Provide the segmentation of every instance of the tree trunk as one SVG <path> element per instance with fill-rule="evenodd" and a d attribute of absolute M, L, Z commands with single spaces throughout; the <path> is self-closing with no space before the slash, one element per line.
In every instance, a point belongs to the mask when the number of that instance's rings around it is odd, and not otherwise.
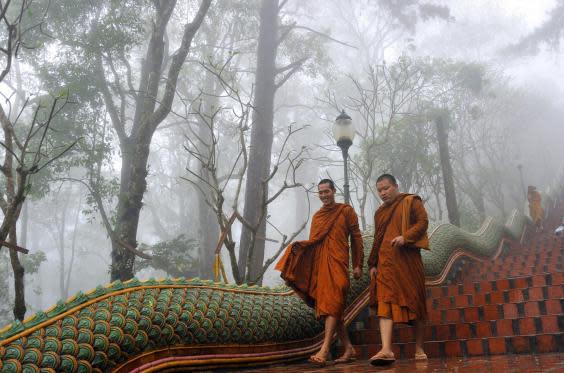
<path fill-rule="evenodd" d="M 65 237 L 66 217 L 68 206 L 69 199 L 67 195 L 63 204 L 62 209 L 62 213 L 60 225 L 58 228 L 59 264 L 59 281 L 60 299 L 68 299 L 68 294 L 65 290 L 66 286 L 66 282 L 65 249 L 66 243 Z"/>
<path fill-rule="evenodd" d="M 20 227 L 20 233 L 19 237 L 21 237 L 20 242 L 21 246 L 25 248 L 27 247 L 28 225 L 29 227 L 29 211 L 28 213 L 29 207 L 28 208 L 29 202 L 24 202 L 22 209 L 22 223 Z"/>
<path fill-rule="evenodd" d="M 74 263 L 76 251 L 76 244 L 78 233 L 78 229 L 80 213 L 82 208 L 82 199 L 80 196 L 74 220 L 74 225 L 71 243 L 71 256 L 68 267 L 67 275 L 65 283 L 65 288 L 64 290 L 68 297 L 71 278 L 73 267 L 74 269 Z"/>
<path fill-rule="evenodd" d="M 10 253 L 10 259 L 14 275 L 14 291 L 15 295 L 13 312 L 14 316 L 17 320 L 24 321 L 26 310 L 25 297 L 24 269 L 19 259 L 19 253 L 12 249 L 9 249 Z M 8 242 L 14 245 L 17 245 L 17 241 L 16 224 L 14 223 L 10 230 Z"/>
<path fill-rule="evenodd" d="M 147 168 L 151 142 L 154 132 L 170 112 L 175 95 L 179 74 L 190 48 L 192 40 L 202 23 L 212 0 L 202 0 L 198 12 L 191 23 L 185 25 L 181 43 L 172 56 L 162 95 L 158 94 L 163 80 L 163 61 L 165 46 L 164 40 L 167 26 L 177 1 L 170 1 L 155 3 L 157 10 L 149 43 L 142 68 L 131 134 L 127 136 L 124 124 L 117 113 L 108 84 L 103 76 L 102 93 L 120 141 L 120 147 L 122 154 L 122 166 L 116 218 L 113 230 L 109 232 L 112 236 L 112 251 L 111 280 L 127 281 L 133 277 L 134 253 L 124 248 L 115 240 L 116 238 L 133 247 L 137 246 L 136 238 L 143 197 L 147 186 L 146 178 L 148 173 Z M 99 55 L 99 74 L 105 73 Z"/>
<path fill-rule="evenodd" d="M 204 197 L 198 198 L 199 246 L 198 259 L 199 257 L 199 277 L 205 279 L 213 279 L 213 274 L 214 252 L 220 233 L 219 226 L 217 220 L 216 214 L 206 202 Z M 204 85 L 204 91 L 210 94 L 202 101 L 202 109 L 204 113 L 210 113 L 218 107 L 218 102 L 217 98 L 219 94 L 215 82 L 215 76 L 206 70 Z M 212 134 L 208 124 L 201 117 L 198 123 L 198 133 L 199 137 L 203 143 L 201 149 L 203 159 L 209 159 L 216 156 L 210 152 L 217 151 L 210 146 L 212 142 Z M 211 176 L 209 170 L 205 168 L 203 164 L 199 163 L 200 168 L 198 171 L 201 179 L 211 183 Z M 208 45 L 214 45 L 217 43 L 216 38 L 212 38 L 208 31 Z M 208 190 L 208 188 L 204 181 L 200 181 L 202 190 Z M 212 200 L 211 194 L 209 190 L 207 196 L 208 200 Z"/>
<path fill-rule="evenodd" d="M 268 198 L 268 184 L 265 184 L 270 172 L 273 135 L 273 127 L 276 67 L 276 60 L 278 41 L 278 0 L 263 0 L 260 12 L 260 25 L 257 52 L 257 68 L 250 148 L 245 193 L 244 217 L 249 223 L 258 228 L 254 233 L 247 227 L 243 227 L 241 235 L 238 264 L 241 276 L 247 282 L 252 281 L 258 277 L 264 261 L 264 256 L 266 228 L 266 207 L 264 203 Z"/>
<path fill-rule="evenodd" d="M 150 147 L 148 143 L 143 144 L 141 141 L 129 146 L 125 146 L 126 151 L 122 153 L 122 160 L 121 181 L 114 232 L 116 237 L 133 247 L 137 246 L 137 232 L 142 204 L 143 195 L 146 189 L 147 165 Z M 116 242 L 112 240 L 112 254 L 111 281 L 119 280 L 124 281 L 131 279 L 134 275 L 134 254 L 124 248 Z"/>
<path fill-rule="evenodd" d="M 448 141 L 448 126 L 447 119 L 444 114 L 440 114 L 435 120 L 440 158 L 444 187 L 445 191 L 446 203 L 449 221 L 452 225 L 460 226 L 460 219 L 454 184 L 454 179 L 450 156 Z"/>

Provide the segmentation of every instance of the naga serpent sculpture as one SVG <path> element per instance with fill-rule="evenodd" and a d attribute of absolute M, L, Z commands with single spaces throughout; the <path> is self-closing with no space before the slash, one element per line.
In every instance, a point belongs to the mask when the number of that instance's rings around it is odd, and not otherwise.
<path fill-rule="evenodd" d="M 39 312 L 22 322 L 17 321 L 0 330 L 0 372 L 147 372 L 238 367 L 300 359 L 316 351 L 322 343 L 323 324 L 315 318 L 314 312 L 286 286 L 274 288 L 224 284 L 201 280 L 180 278 L 142 281 L 135 279 L 125 282 L 118 281 L 85 293 L 80 292 L 66 301 L 61 301 L 45 312 Z M 444 283 L 463 256 L 485 261 L 501 254 L 504 239 L 520 240 L 524 233 L 528 218 L 515 209 L 505 225 L 488 218 L 477 232 L 470 233 L 447 223 L 435 228 L 430 236 L 431 251 L 422 251 L 428 285 Z M 352 279 L 345 314 L 345 322 L 348 326 L 367 305 L 369 277 L 366 270 L 359 280 Z M 365 237 L 365 251 L 371 248 L 371 237 Z"/>

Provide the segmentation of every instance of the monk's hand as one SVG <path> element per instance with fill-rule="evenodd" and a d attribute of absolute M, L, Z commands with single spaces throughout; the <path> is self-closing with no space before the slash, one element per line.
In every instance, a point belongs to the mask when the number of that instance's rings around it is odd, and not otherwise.
<path fill-rule="evenodd" d="M 402 247 L 405 243 L 405 238 L 402 236 L 398 236 L 391 240 L 391 244 L 393 246 L 391 247 L 398 248 Z"/>
<path fill-rule="evenodd" d="M 370 277 L 370 278 L 374 280 L 376 279 L 377 271 L 376 267 L 371 267 L 369 271 Z"/>
<path fill-rule="evenodd" d="M 362 275 L 362 269 L 359 267 L 355 267 L 353 270 L 353 278 L 359 280 Z"/>

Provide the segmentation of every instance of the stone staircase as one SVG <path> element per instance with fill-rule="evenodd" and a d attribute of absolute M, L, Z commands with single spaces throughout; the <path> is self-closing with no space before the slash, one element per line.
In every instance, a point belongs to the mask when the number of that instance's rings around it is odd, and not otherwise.
<path fill-rule="evenodd" d="M 554 209 L 545 233 L 531 234 L 524 243 L 506 242 L 503 253 L 495 260 L 488 262 L 466 261 L 448 285 L 427 287 L 427 302 L 429 318 L 425 333 L 425 349 L 429 357 L 463 357 L 506 354 L 564 352 L 564 243 L 551 236 L 551 231 L 564 213 L 564 209 Z M 368 359 L 380 349 L 380 338 L 377 318 L 366 311 L 351 326 L 351 339 L 362 359 Z M 395 324 L 393 338 L 395 356 L 404 359 L 414 358 L 414 328 Z"/>

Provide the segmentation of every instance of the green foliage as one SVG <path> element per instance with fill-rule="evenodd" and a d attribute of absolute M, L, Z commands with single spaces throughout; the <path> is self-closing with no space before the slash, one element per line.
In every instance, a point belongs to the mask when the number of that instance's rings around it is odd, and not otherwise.
<path fill-rule="evenodd" d="M 458 203 L 458 207 L 460 216 L 460 220 L 461 228 L 467 231 L 472 232 L 477 231 L 480 227 L 483 222 L 477 210 L 465 199 L 459 198 Z"/>
<path fill-rule="evenodd" d="M 12 302 L 9 296 L 9 282 L 10 276 L 7 275 L 11 273 L 11 269 L 8 256 L 6 254 L 8 250 L 4 248 L 0 250 L 0 317 L 0 325 L 5 325 L 10 322 L 13 318 L 12 309 Z"/>
<path fill-rule="evenodd" d="M 380 0 L 379 3 L 389 12 L 389 16 L 397 21 L 401 27 L 412 33 L 416 32 L 416 27 L 419 22 L 436 18 L 450 21 L 455 19 L 450 14 L 450 9 L 446 6 L 428 3 L 418 0 Z"/>
<path fill-rule="evenodd" d="M 45 253 L 42 251 L 39 251 L 25 255 L 20 256 L 22 266 L 23 266 L 26 274 L 33 274 L 38 271 L 40 266 L 46 259 Z"/>
<path fill-rule="evenodd" d="M 194 277 L 198 274 L 199 263 L 197 256 L 199 244 L 197 240 L 189 238 L 182 234 L 172 240 L 160 242 L 151 246 L 141 245 L 141 251 L 151 251 L 153 256 L 153 260 L 142 260 L 136 259 L 136 272 L 149 267 L 166 272 L 169 277 Z"/>
<path fill-rule="evenodd" d="M 526 54 L 531 55 L 538 54 L 541 50 L 541 45 L 546 45 L 555 52 L 560 48 L 561 40 L 564 35 L 564 1 L 561 0 L 556 2 L 555 6 L 549 13 L 546 21 L 520 40 L 517 43 L 506 48 L 505 52 L 511 54 Z"/>

